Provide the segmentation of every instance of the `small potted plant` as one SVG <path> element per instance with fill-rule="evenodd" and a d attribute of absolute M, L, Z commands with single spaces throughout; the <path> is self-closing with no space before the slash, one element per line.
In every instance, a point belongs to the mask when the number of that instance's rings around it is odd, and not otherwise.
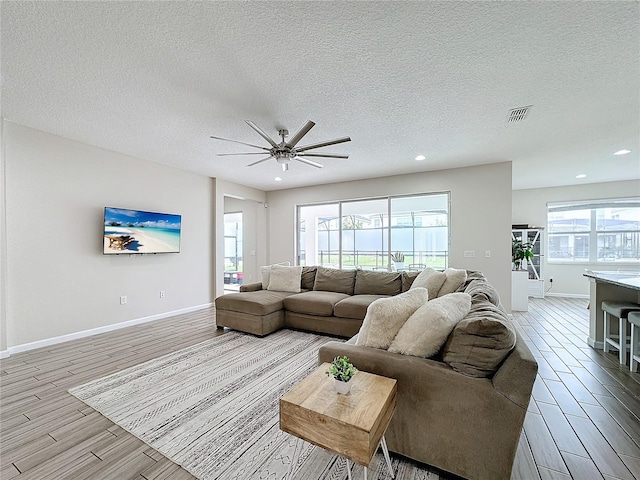
<path fill-rule="evenodd" d="M 532 259 L 534 257 L 533 250 L 533 244 L 528 242 L 523 242 L 522 240 L 514 239 L 512 242 L 512 261 L 514 266 L 514 270 L 520 270 L 524 260 L 525 267 L 528 259 Z"/>
<path fill-rule="evenodd" d="M 398 271 L 404 268 L 404 260 L 405 258 L 403 253 L 399 251 L 392 254 L 391 253 L 391 258 L 395 265 L 396 271 Z"/>
<path fill-rule="evenodd" d="M 327 376 L 332 376 L 334 379 L 334 386 L 337 392 L 341 394 L 348 394 L 351 388 L 352 381 L 354 376 L 357 371 L 355 367 L 350 361 L 348 357 L 345 356 L 341 357 L 335 357 L 333 361 L 326 372 Z"/>

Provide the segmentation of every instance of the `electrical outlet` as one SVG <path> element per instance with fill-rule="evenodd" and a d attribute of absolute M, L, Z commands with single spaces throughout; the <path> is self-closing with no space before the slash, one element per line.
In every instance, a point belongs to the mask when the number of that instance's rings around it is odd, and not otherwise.
<path fill-rule="evenodd" d="M 127 296 L 120 296 L 120 304 L 123 305 L 127 304 Z"/>
<path fill-rule="evenodd" d="M 165 298 L 165 292 L 166 291 L 162 290 L 160 292 L 160 298 Z"/>

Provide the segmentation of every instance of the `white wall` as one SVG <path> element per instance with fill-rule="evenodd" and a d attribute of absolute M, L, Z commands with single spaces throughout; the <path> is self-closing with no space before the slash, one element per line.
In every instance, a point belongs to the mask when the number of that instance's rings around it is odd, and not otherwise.
<path fill-rule="evenodd" d="M 210 303 L 214 298 L 213 257 L 212 253 L 215 189 L 213 179 L 62 138 L 5 121 L 7 264 L 7 348 L 55 337 Z M 104 206 L 110 206 L 182 214 L 181 254 L 102 256 L 102 226 Z M 126 305 L 119 304 L 121 294 L 129 297 Z M 166 290 L 166 297 L 161 299 L 159 291 Z"/>
<path fill-rule="evenodd" d="M 465 268 L 482 271 L 498 290 L 505 308 L 510 312 L 511 294 L 511 162 L 472 167 L 420 173 L 268 192 L 267 196 L 268 210 L 268 263 L 288 261 L 295 263 L 295 209 L 297 204 L 302 204 L 391 195 L 437 192 L 451 192 L 450 232 L 451 242 L 449 265 L 456 268 Z M 464 250 L 475 250 L 475 258 L 464 258 Z M 485 251 L 491 251 L 491 258 L 485 258 Z"/>
<path fill-rule="evenodd" d="M 514 224 L 526 224 L 547 227 L 547 203 L 553 202 L 589 200 L 640 196 L 640 180 L 631 181 L 614 182 L 547 188 L 519 190 L 513 191 L 513 211 L 512 220 Z M 545 281 L 545 289 L 549 294 L 585 296 L 589 296 L 589 284 L 583 275 L 586 268 L 601 270 L 615 270 L 620 267 L 616 265 L 597 265 L 593 263 L 569 264 L 548 263 L 546 257 L 543 266 Z M 550 290 L 549 278 L 553 278 L 553 286 Z M 547 250 L 548 242 L 545 234 L 545 253 Z"/>
<path fill-rule="evenodd" d="M 6 327 L 6 318 L 7 310 L 6 306 L 7 300 L 7 286 L 6 271 L 7 262 L 6 239 L 6 198 L 5 167 L 4 136 L 4 122 L 0 120 L 0 358 L 2 358 L 7 350 Z"/>

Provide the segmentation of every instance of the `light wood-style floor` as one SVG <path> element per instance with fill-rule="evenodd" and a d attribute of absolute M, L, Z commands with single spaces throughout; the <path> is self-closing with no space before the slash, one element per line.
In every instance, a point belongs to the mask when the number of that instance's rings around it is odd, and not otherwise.
<path fill-rule="evenodd" d="M 191 475 L 69 394 L 67 389 L 224 333 L 216 328 L 213 308 L 15 355 L 0 362 L 0 479 L 37 479 L 192 479 Z M 588 326 L 587 300 L 548 297 L 544 299 L 530 299 L 529 312 L 514 312 L 514 318 L 539 363 L 539 372 L 513 471 L 512 480 L 585 479 L 640 479 L 640 376 L 618 366 L 616 355 L 593 350 L 586 345 Z"/>

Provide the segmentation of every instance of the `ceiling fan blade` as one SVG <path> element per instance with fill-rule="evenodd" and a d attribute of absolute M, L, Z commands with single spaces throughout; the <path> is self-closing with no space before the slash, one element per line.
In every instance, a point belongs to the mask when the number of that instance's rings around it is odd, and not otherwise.
<path fill-rule="evenodd" d="M 243 153 L 229 153 L 217 154 L 214 156 L 227 156 L 246 155 L 264 155 L 264 152 L 247 152 Z"/>
<path fill-rule="evenodd" d="M 244 145 L 268 151 L 271 150 L 268 148 L 250 144 L 243 142 L 228 139 L 220 137 L 212 136 L 210 136 L 210 138 L 220 140 L 227 141 Z"/>
<path fill-rule="evenodd" d="M 247 165 L 248 167 L 253 166 L 266 161 L 274 157 L 270 156 L 269 156 L 265 158 Z"/>
<path fill-rule="evenodd" d="M 271 145 L 272 147 L 277 148 L 278 144 L 273 140 L 263 131 L 254 123 L 252 121 L 246 120 L 245 122 L 253 129 Z"/>
<path fill-rule="evenodd" d="M 313 121 L 307 121 L 305 125 L 285 144 L 289 148 L 293 147 L 306 135 L 315 124 Z"/>
<path fill-rule="evenodd" d="M 333 140 L 310 145 L 299 148 L 296 149 L 297 152 L 302 152 L 308 150 L 322 147 L 337 144 L 351 141 L 350 137 L 345 137 Z"/>
<path fill-rule="evenodd" d="M 303 163 L 313 166 L 317 168 L 323 168 L 323 165 L 318 163 L 304 158 L 299 156 L 295 156 L 294 159 Z"/>
<path fill-rule="evenodd" d="M 307 153 L 303 153 L 305 157 L 318 157 L 329 158 L 348 159 L 350 155 L 332 154 L 329 153 L 323 154 Z"/>

